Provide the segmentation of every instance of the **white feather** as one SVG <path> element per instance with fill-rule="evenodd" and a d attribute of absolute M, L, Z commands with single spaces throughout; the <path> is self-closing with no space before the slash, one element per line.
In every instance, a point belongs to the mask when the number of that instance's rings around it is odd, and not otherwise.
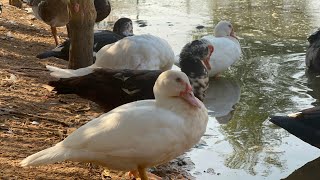
<path fill-rule="evenodd" d="M 51 71 L 50 75 L 57 78 L 68 78 L 72 77 L 83 76 L 92 73 L 93 71 L 96 67 L 94 66 L 90 66 L 85 68 L 75 69 L 77 70 L 69 69 L 64 69 L 48 65 L 46 65 L 46 68 L 50 71 Z"/>
<path fill-rule="evenodd" d="M 174 64 L 171 69 L 172 70 L 181 71 L 180 67 L 178 67 L 178 66 Z"/>
<path fill-rule="evenodd" d="M 40 165 L 54 163 L 58 161 L 62 161 L 70 157 L 68 156 L 72 153 L 68 153 L 68 149 L 64 148 L 64 147 L 57 144 L 57 145 L 41 151 L 30 156 L 29 156 L 22 161 L 20 163 L 21 166 L 38 166 Z"/>

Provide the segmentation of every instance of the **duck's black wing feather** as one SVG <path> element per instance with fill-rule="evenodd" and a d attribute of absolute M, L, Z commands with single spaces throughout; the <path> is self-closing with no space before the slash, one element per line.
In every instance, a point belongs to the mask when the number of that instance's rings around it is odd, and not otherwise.
<path fill-rule="evenodd" d="M 93 73 L 83 76 L 68 78 L 63 78 L 57 81 L 50 81 L 49 85 L 54 87 L 54 90 L 59 94 L 76 94 L 83 98 L 88 99 L 95 102 L 106 109 L 111 109 L 119 106 L 123 104 L 139 100 L 148 99 L 154 99 L 153 88 L 155 82 L 158 77 L 161 73 L 161 71 L 141 70 L 115 70 L 100 68 L 93 71 Z"/>
<path fill-rule="evenodd" d="M 320 148 L 320 107 L 314 107 L 312 108 L 306 109 L 298 113 L 287 116 L 272 116 L 270 120 L 270 121 L 286 130 L 290 133 L 294 135 L 304 141 L 316 147 Z"/>

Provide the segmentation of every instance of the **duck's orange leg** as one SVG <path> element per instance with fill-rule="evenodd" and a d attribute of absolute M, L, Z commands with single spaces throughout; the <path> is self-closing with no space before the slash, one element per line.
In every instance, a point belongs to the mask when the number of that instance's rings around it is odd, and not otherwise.
<path fill-rule="evenodd" d="M 51 31 L 54 39 L 55 41 L 56 47 L 59 43 L 57 35 L 57 28 L 55 27 L 51 27 Z"/>
<path fill-rule="evenodd" d="M 131 171 L 129 172 L 129 176 L 130 178 L 133 177 L 137 179 L 138 178 L 140 178 L 142 180 L 162 180 L 162 178 L 156 175 L 149 172 L 146 172 L 146 169 L 141 167 L 138 167 L 138 170 Z"/>

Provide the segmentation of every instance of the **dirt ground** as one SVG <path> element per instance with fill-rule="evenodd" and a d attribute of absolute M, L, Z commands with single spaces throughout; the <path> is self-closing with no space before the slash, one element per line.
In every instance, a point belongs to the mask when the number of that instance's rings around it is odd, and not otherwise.
<path fill-rule="evenodd" d="M 73 162 L 64 162 L 38 167 L 30 167 L 24 168 L 20 167 L 18 163 L 24 158 L 39 151 L 52 146 L 62 140 L 75 129 L 89 121 L 91 119 L 103 113 L 102 109 L 98 107 L 95 103 L 80 98 L 74 95 L 57 95 L 53 92 L 49 92 L 44 86 L 51 79 L 48 72 L 44 66 L 48 64 L 61 67 L 66 67 L 68 62 L 55 58 L 51 58 L 44 60 L 40 60 L 35 57 L 38 53 L 54 48 L 54 41 L 51 35 L 50 27 L 40 21 L 35 19 L 33 15 L 27 12 L 25 8 L 19 9 L 8 4 L 9 0 L 1 0 L 4 5 L 2 14 L 0 16 L 0 126 L 0 179 L 101 179 L 102 168 L 94 165 L 89 169 L 89 164 Z M 152 168 L 152 171 L 165 179 L 190 179 L 189 173 L 185 170 L 185 166 L 190 167 L 193 163 L 186 163 L 186 159 L 180 158 L 156 168 Z M 128 179 L 128 177 L 121 172 L 111 172 L 109 179 Z M 67 36 L 65 28 L 59 28 L 58 32 L 62 42 Z M 24 3 L 23 7 L 28 7 Z"/>

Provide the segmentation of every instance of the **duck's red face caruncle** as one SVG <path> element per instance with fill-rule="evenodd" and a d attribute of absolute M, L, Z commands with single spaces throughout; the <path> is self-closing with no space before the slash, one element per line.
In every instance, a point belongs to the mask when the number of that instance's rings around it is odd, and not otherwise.
<path fill-rule="evenodd" d="M 185 87 L 184 91 L 180 91 L 180 92 L 179 96 L 186 101 L 191 105 L 197 107 L 199 107 L 200 109 L 201 106 L 199 102 L 195 96 L 194 96 L 191 85 L 185 82 L 181 79 L 177 78 L 177 82 L 181 83 Z"/>

